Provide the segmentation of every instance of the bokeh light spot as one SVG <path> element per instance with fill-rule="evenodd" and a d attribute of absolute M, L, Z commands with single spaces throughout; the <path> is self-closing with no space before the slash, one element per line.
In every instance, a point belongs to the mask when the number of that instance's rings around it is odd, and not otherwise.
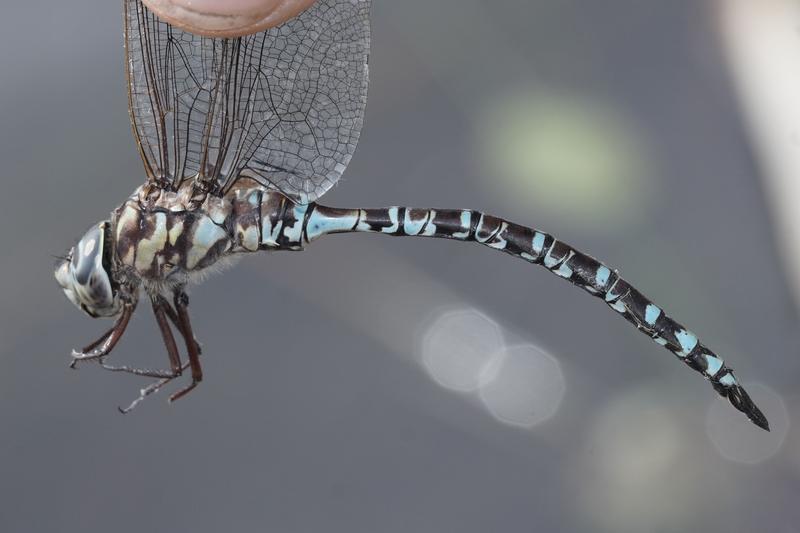
<path fill-rule="evenodd" d="M 475 309 L 469 308 L 444 312 L 433 321 L 424 336 L 422 346 L 422 363 L 433 379 L 446 388 L 458 391 L 473 391 L 479 388 L 482 382 L 487 378 L 492 359 L 502 350 L 504 343 L 501 329 L 495 322 Z"/>
<path fill-rule="evenodd" d="M 480 398 L 493 416 L 501 421 L 526 427 L 535 426 L 551 418 L 556 412 L 565 394 L 565 381 L 559 362 L 553 357 L 535 346 L 528 344 L 506 348 L 492 362 L 486 373 L 486 378 L 480 390 Z"/>
<path fill-rule="evenodd" d="M 753 464 L 766 460 L 778 452 L 788 432 L 790 424 L 788 411 L 780 395 L 768 387 L 758 384 L 746 386 L 747 391 L 769 419 L 771 432 L 766 432 L 755 426 L 737 410 L 732 408 L 727 400 L 717 397 L 710 406 L 706 419 L 706 427 L 709 438 L 721 455 L 730 460 L 741 463 Z"/>
<path fill-rule="evenodd" d="M 612 401 L 597 418 L 592 437 L 595 451 L 598 455 L 596 463 L 602 467 L 609 481 L 631 484 L 643 483 L 670 468 L 678 458 L 680 436 L 674 415 L 665 407 L 657 403 L 657 394 L 647 396 L 646 391 L 638 390 Z"/>
<path fill-rule="evenodd" d="M 589 521 L 594 525 L 593 530 L 604 530 L 619 533 L 650 531 L 679 531 L 690 530 L 688 526 L 696 512 L 696 505 L 705 500 L 699 496 L 701 470 L 692 462 L 697 456 L 690 453 L 691 445 L 681 427 L 670 403 L 672 391 L 661 390 L 657 384 L 625 391 L 602 409 L 594 420 L 584 446 L 584 458 L 575 474 L 581 501 Z"/>
<path fill-rule="evenodd" d="M 486 172 L 485 184 L 517 207 L 546 209 L 569 220 L 577 219 L 578 223 L 594 222 L 623 223 L 638 215 L 635 207 L 646 205 L 649 169 L 646 142 L 631 120 L 620 111 L 600 102 L 580 97 L 522 88 L 510 94 L 498 95 L 479 116 L 477 128 Z"/>

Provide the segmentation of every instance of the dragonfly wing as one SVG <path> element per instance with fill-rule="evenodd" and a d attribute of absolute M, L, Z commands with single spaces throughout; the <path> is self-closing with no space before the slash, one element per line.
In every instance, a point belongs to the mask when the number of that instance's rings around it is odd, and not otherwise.
<path fill-rule="evenodd" d="M 337 182 L 353 155 L 363 123 L 368 80 L 369 18 L 370 0 L 319 0 L 311 8 L 283 24 L 256 34 L 233 39 L 203 37 L 180 30 L 157 18 L 138 0 L 125 0 L 125 34 L 131 122 L 149 180 L 163 186 L 177 187 L 183 180 L 197 177 L 213 189 L 224 190 L 245 176 L 277 189 L 304 203 L 315 200 Z"/>

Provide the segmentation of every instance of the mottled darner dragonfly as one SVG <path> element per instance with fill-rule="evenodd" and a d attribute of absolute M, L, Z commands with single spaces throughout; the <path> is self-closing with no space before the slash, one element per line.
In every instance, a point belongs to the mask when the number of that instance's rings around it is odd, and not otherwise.
<path fill-rule="evenodd" d="M 340 179 L 355 150 L 364 118 L 368 79 L 370 0 L 321 0 L 292 20 L 262 32 L 238 38 L 208 38 L 187 33 L 157 18 L 140 0 L 123 0 L 130 120 L 145 170 L 146 181 L 106 220 L 92 227 L 56 266 L 55 277 L 70 300 L 92 317 L 116 317 L 116 323 L 96 341 L 72 354 L 72 363 L 94 360 L 107 369 L 155 378 L 127 410 L 189 369 L 192 381 L 169 398 L 173 401 L 189 392 L 202 380 L 199 343 L 195 339 L 189 317 L 185 285 L 234 255 L 260 251 L 298 250 L 323 235 L 348 232 L 372 232 L 395 236 L 426 236 L 476 242 L 541 266 L 604 301 L 607 305 L 712 383 L 713 387 L 758 426 L 768 430 L 768 422 L 723 361 L 683 327 L 610 268 L 549 234 L 470 209 L 425 209 L 402 207 L 347 209 L 325 207 L 315 202 Z M 107 358 L 124 333 L 141 295 L 149 299 L 167 351 L 169 370 L 153 370 L 107 364 Z M 188 361 L 182 361 L 171 324 L 184 340 Z"/>

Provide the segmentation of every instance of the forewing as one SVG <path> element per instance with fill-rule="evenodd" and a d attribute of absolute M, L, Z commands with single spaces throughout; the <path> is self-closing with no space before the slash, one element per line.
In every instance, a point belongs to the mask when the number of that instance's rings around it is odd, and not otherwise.
<path fill-rule="evenodd" d="M 305 202 L 318 198 L 338 180 L 353 155 L 362 126 L 367 93 L 370 0 L 318 0 L 311 8 L 278 27 L 237 39 L 214 39 L 190 34 L 161 21 L 137 0 L 125 0 L 126 46 L 131 121 L 149 180 L 162 185 L 178 186 L 184 179 L 197 177 L 213 189 L 224 190 L 245 175 Z"/>

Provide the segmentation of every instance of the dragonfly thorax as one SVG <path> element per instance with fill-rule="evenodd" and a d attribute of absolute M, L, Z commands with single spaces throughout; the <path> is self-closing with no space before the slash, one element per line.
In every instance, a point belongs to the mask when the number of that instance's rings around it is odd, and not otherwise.
<path fill-rule="evenodd" d="M 191 204 L 192 183 L 187 183 L 175 191 L 162 190 L 158 195 L 143 201 L 139 190 L 114 213 L 114 231 L 115 257 L 122 268 L 151 288 L 169 285 L 184 285 L 192 275 L 198 274 L 217 263 L 231 249 L 231 237 L 227 227 L 231 219 L 232 204 L 229 199 L 207 195 L 205 201 L 194 208 Z"/>

